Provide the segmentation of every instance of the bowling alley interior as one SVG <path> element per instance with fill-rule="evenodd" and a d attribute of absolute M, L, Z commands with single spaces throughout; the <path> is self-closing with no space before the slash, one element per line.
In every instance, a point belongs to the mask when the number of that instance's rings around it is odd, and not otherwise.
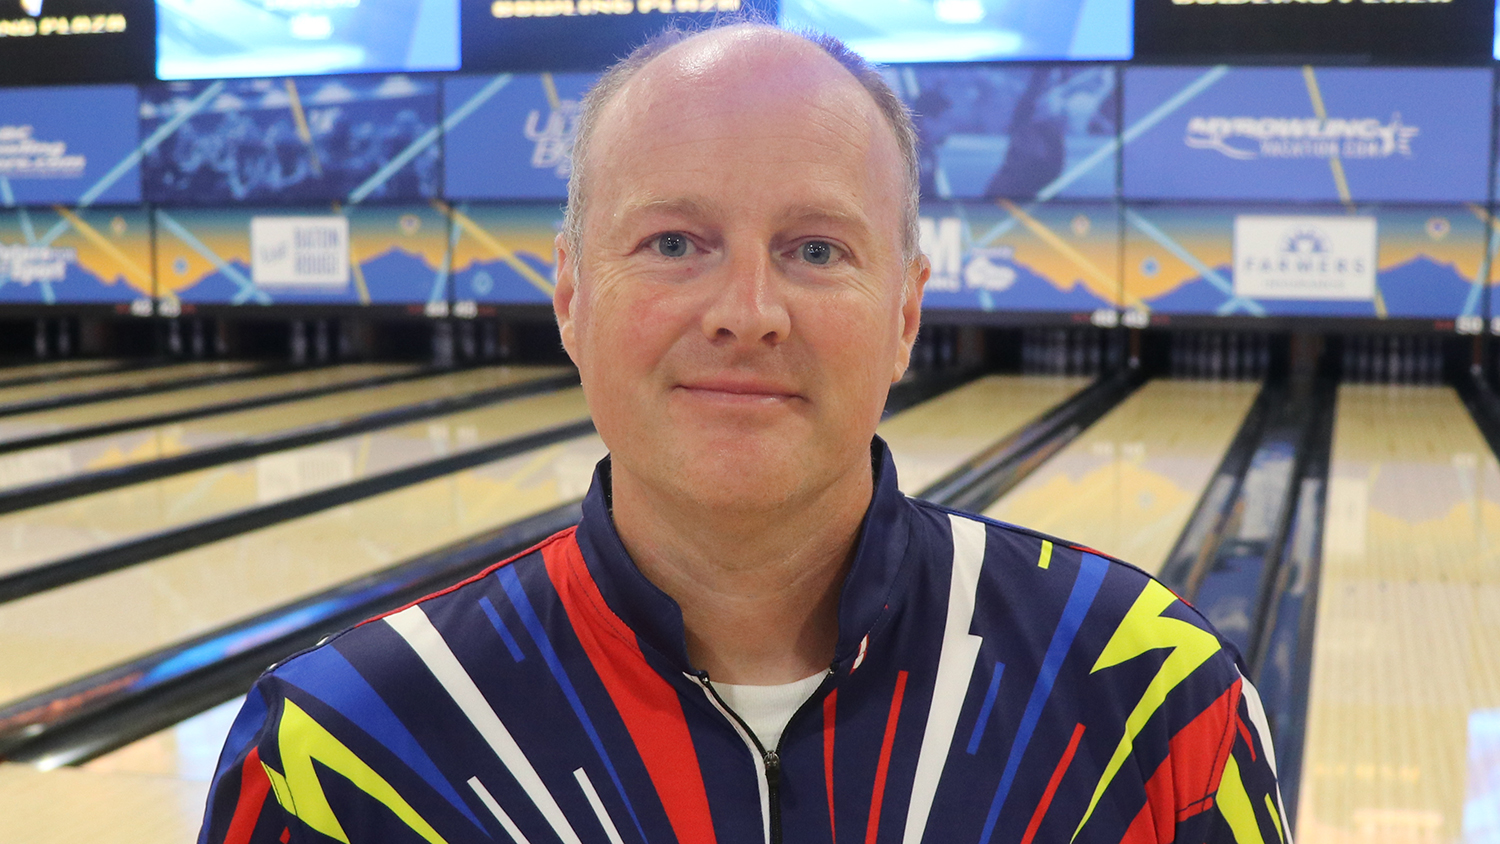
<path fill-rule="evenodd" d="M 219 752 L 250 684 L 271 665 L 339 631 L 463 579 L 576 523 L 596 463 L 606 456 L 550 308 L 579 103 L 603 68 L 665 26 L 705 27 L 730 12 L 837 35 L 877 67 L 916 121 L 921 245 L 931 267 L 911 368 L 891 388 L 881 426 L 905 494 L 1068 539 L 1139 566 L 1197 607 L 1238 650 L 1271 728 L 1290 839 L 1318 844 L 1500 843 L 1500 230 L 1497 218 L 1497 26 L 1486 0 L 1430 4 L 1222 4 L 1173 0 L 734 0 L 614 3 L 607 15 L 585 2 L 0 0 L 0 843 L 196 841 Z"/>

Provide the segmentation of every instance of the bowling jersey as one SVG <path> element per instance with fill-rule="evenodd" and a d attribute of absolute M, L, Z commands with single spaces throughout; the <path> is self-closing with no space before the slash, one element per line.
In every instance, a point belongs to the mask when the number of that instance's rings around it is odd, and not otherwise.
<path fill-rule="evenodd" d="M 680 609 L 635 568 L 611 523 L 607 458 L 596 474 L 578 525 L 453 587 L 349 630 L 272 668 L 256 683 L 230 733 L 210 795 L 200 842 L 468 842 L 666 844 L 1041 842 L 1284 842 L 1287 837 L 1264 712 L 1232 649 L 1197 612 L 1144 572 L 1089 549 L 903 496 L 887 448 L 877 439 L 872 450 L 876 485 L 841 596 L 837 648 L 817 691 L 795 712 L 775 746 L 766 746 L 715 692 L 713 679 L 689 661 Z"/>

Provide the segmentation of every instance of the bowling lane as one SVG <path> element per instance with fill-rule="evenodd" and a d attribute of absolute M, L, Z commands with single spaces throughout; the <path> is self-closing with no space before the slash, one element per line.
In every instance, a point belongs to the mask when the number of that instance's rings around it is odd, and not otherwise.
<path fill-rule="evenodd" d="M 136 464 L 307 426 L 332 424 L 360 416 L 442 398 L 449 398 L 566 373 L 566 368 L 497 366 L 462 371 L 247 410 L 234 412 L 0 455 L 0 491 L 81 474 Z"/>
<path fill-rule="evenodd" d="M 446 456 L 492 445 L 497 442 L 588 417 L 581 387 L 513 400 L 389 429 L 374 431 L 138 484 L 0 516 L 0 575 L 180 526 L 336 486 Z"/>
<path fill-rule="evenodd" d="M 0 386 L 17 380 L 47 377 L 62 378 L 80 374 L 101 372 L 118 368 L 123 365 L 123 361 L 111 359 L 69 359 L 71 360 L 17 364 L 0 367 Z"/>
<path fill-rule="evenodd" d="M 1148 382 L 985 511 L 985 515 L 1078 542 L 1130 562 L 1152 573 L 1161 568 L 1259 391 L 1259 383 L 1220 381 L 1186 381 L 1159 379 Z"/>
<path fill-rule="evenodd" d="M 68 769 L 42 772 L 31 766 L 0 764 L 0 818 L 4 819 L 3 841 L 16 844 L 136 844 L 195 841 L 207 794 L 207 783 L 185 782 L 172 778 Z"/>
<path fill-rule="evenodd" d="M 997 375 L 980 378 L 895 415 L 881 424 L 879 432 L 891 446 L 905 490 L 918 491 L 948 472 L 981 449 L 1006 436 L 1088 384 L 1088 379 Z M 211 778 L 216 756 L 241 701 L 241 697 L 86 764 L 86 768 L 103 772 L 127 772 L 178 777 L 187 781 L 206 782 Z"/>
<path fill-rule="evenodd" d="M 877 431 L 890 445 L 903 491 L 916 494 L 988 446 L 1004 438 L 1090 383 L 1084 378 L 991 375 L 977 379 L 893 416 L 882 423 Z"/>
<path fill-rule="evenodd" d="M 602 442 L 593 435 L 570 440 L 66 586 L 0 606 L 0 701 L 12 700 L 258 613 L 500 525 L 533 515 L 584 495 L 595 463 L 606 453 Z"/>
<path fill-rule="evenodd" d="M 74 377 L 0 388 L 0 409 L 10 405 L 104 391 L 166 384 L 187 379 L 236 374 L 257 367 L 257 363 L 244 361 L 216 361 L 187 363 L 122 371 L 78 375 Z"/>
<path fill-rule="evenodd" d="M 259 398 L 286 392 L 331 387 L 359 380 L 411 372 L 419 367 L 414 364 L 350 364 L 207 384 L 196 387 L 68 407 L 0 417 L 0 443 L 38 435 L 58 433 L 101 424 L 193 409 L 221 403 Z"/>
<path fill-rule="evenodd" d="M 1296 833 L 1301 844 L 1336 842 L 1490 842 L 1500 837 L 1500 466 L 1455 393 L 1448 387 L 1349 385 L 1340 389 L 1334 433 Z"/>

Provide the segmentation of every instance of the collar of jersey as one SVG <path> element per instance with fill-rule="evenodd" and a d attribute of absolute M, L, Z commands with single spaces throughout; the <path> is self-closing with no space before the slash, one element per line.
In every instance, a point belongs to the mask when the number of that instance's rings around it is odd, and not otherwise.
<path fill-rule="evenodd" d="M 855 554 L 840 600 L 839 636 L 833 668 L 849 668 L 861 652 L 861 645 L 891 609 L 901 591 L 897 587 L 905 574 L 913 506 L 899 490 L 895 467 L 887 445 L 876 436 L 871 447 L 874 491 L 863 521 Z M 613 525 L 609 503 L 610 465 L 608 456 L 599 463 L 583 505 L 583 514 L 575 535 L 588 571 L 610 609 L 635 633 L 639 640 L 673 663 L 677 670 L 695 672 L 687 656 L 681 611 L 676 602 L 647 579 L 629 557 Z"/>

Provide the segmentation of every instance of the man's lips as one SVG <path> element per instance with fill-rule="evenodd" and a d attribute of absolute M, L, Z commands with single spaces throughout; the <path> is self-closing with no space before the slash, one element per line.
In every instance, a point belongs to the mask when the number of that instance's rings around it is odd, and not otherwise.
<path fill-rule="evenodd" d="M 788 386 L 765 380 L 752 379 L 715 378 L 687 381 L 676 385 L 678 389 L 697 397 L 727 401 L 787 400 L 800 397 L 798 391 Z"/>

